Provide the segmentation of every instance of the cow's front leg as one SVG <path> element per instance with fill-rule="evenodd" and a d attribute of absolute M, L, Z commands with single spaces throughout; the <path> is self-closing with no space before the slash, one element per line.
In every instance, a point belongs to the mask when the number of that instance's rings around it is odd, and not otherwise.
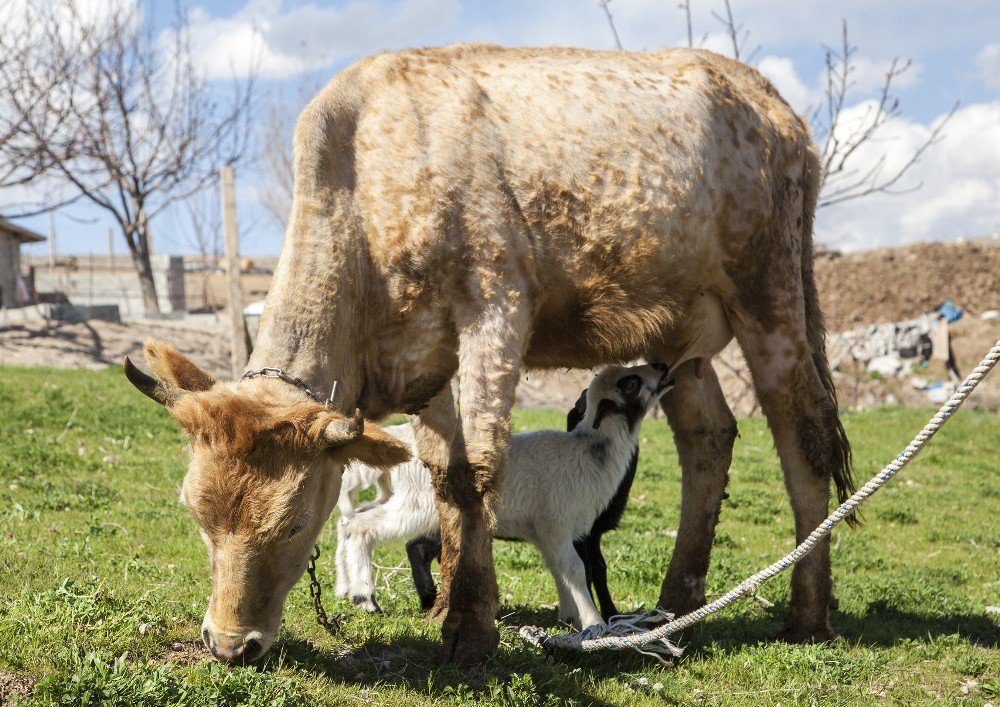
<path fill-rule="evenodd" d="M 450 383 L 433 398 L 429 404 L 417 415 L 408 416 L 414 433 L 418 454 L 421 460 L 429 469 L 432 479 L 446 476 L 452 447 L 455 442 L 457 427 L 457 413 Z M 449 586 L 445 572 L 444 562 L 440 559 L 442 580 L 437 593 L 437 600 L 430 612 L 430 618 L 442 621 L 447 611 L 447 593 Z"/>
<path fill-rule="evenodd" d="M 480 662 L 500 642 L 495 620 L 498 603 L 498 593 L 492 557 L 492 535 L 500 499 L 510 434 L 510 415 L 528 323 L 513 308 L 503 307 L 479 316 L 460 329 L 460 360 L 459 364 L 461 427 L 456 436 L 447 470 L 436 469 L 433 475 L 442 530 L 441 586 L 434 612 L 444 619 L 442 660 L 470 664 Z"/>
<path fill-rule="evenodd" d="M 737 435 L 736 422 L 726 402 L 713 368 L 709 365 L 700 379 L 696 377 L 696 366 L 694 361 L 683 364 L 674 374 L 675 388 L 665 395 L 662 404 L 672 430 L 682 470 L 681 516 L 675 545 L 667 573 L 663 581 L 658 604 L 681 616 L 705 604 L 705 582 L 712 544 L 728 477 L 734 442 Z"/>

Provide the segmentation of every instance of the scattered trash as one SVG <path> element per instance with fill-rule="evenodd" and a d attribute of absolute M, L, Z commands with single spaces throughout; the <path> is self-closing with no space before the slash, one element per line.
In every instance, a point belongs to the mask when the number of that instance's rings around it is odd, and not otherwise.
<path fill-rule="evenodd" d="M 942 304 L 938 310 L 938 314 L 942 317 L 944 317 L 948 323 L 953 323 L 961 319 L 963 315 L 962 309 L 957 306 L 949 299 Z"/>
<path fill-rule="evenodd" d="M 903 365 L 900 355 L 894 352 L 884 355 L 875 357 L 869 361 L 866 367 L 869 372 L 875 373 L 885 377 L 895 377 L 899 372 Z"/>
<path fill-rule="evenodd" d="M 992 320 L 1000 318 L 1000 310 L 991 309 L 993 310 L 987 310 L 981 313 L 980 318 L 983 320 Z"/>
<path fill-rule="evenodd" d="M 952 395 L 954 391 L 948 387 L 941 383 L 936 383 L 925 390 L 929 402 L 938 405 L 945 403 Z"/>

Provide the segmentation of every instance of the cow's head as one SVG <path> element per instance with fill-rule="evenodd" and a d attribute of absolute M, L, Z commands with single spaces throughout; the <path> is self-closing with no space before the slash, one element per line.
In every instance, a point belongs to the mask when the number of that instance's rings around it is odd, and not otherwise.
<path fill-rule="evenodd" d="M 285 597 L 306 568 L 312 546 L 338 498 L 343 465 L 355 459 L 376 467 L 389 467 L 410 459 L 409 449 L 374 425 L 366 427 L 358 414 L 348 418 L 315 402 L 293 386 L 270 378 L 231 383 L 218 382 L 166 343 L 146 342 L 146 362 L 161 380 L 145 375 L 125 359 L 125 374 L 137 389 L 163 405 L 190 436 L 190 465 L 182 486 L 181 500 L 196 521 L 209 555 L 213 590 L 202 628 L 203 639 L 215 657 L 231 662 L 250 662 L 262 656 L 273 644 L 280 627 Z"/>

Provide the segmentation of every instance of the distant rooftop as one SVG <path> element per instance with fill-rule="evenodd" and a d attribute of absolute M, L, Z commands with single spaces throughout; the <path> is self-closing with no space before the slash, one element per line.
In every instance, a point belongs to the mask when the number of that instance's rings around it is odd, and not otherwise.
<path fill-rule="evenodd" d="M 0 216 L 0 232 L 9 234 L 16 240 L 22 243 L 33 242 L 41 242 L 46 240 L 45 236 L 15 224 Z"/>

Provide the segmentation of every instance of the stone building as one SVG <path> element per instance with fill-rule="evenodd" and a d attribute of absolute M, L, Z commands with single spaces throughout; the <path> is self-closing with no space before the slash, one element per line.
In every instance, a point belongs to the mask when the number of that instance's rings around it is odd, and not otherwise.
<path fill-rule="evenodd" d="M 10 222 L 0 216 L 0 308 L 14 308 L 28 303 L 29 293 L 21 276 L 20 253 L 20 247 L 22 243 L 40 242 L 46 240 L 44 236 Z"/>

